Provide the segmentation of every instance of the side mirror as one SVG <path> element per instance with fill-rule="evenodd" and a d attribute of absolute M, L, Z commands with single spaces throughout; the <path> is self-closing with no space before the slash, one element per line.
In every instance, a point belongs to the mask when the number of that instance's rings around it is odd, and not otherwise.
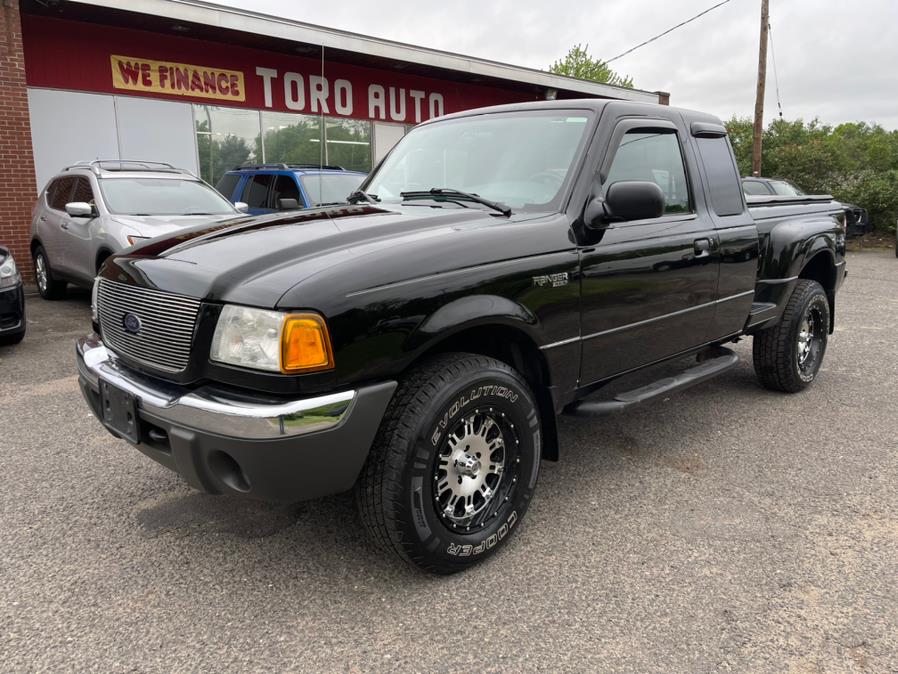
<path fill-rule="evenodd" d="M 292 198 L 279 198 L 277 201 L 278 210 L 296 210 L 300 208 L 299 204 L 297 200 Z"/>
<path fill-rule="evenodd" d="M 243 213 L 247 213 L 249 208 L 248 204 L 245 202 L 239 201 L 234 203 L 235 208 L 238 212 Z"/>
<path fill-rule="evenodd" d="M 661 189 L 656 183 L 649 181 L 620 181 L 610 185 L 606 193 L 604 206 L 608 216 L 611 220 L 622 221 L 629 221 L 656 218 L 662 216 L 665 210 L 665 198 Z"/>
<path fill-rule="evenodd" d="M 85 218 L 94 217 L 95 214 L 94 207 L 90 204 L 86 202 L 70 202 L 65 205 L 65 209 L 68 215 L 72 217 Z"/>

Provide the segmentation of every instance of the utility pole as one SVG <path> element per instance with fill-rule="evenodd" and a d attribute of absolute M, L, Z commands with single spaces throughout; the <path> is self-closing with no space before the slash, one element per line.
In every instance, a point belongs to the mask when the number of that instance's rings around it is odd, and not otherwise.
<path fill-rule="evenodd" d="M 752 172 L 753 176 L 761 176 L 761 161 L 764 103 L 766 80 L 766 64 L 769 21 L 769 0 L 762 0 L 758 71 L 753 137 Z"/>

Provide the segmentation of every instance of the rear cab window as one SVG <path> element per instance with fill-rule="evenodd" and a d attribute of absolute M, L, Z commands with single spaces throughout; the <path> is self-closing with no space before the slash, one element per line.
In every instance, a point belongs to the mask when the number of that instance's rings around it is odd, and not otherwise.
<path fill-rule="evenodd" d="M 716 137 L 699 137 L 695 139 L 707 178 L 711 205 L 717 216 L 728 216 L 741 214 L 745 211 L 743 189 L 728 139 L 724 136 Z"/>
<path fill-rule="evenodd" d="M 751 180 L 742 181 L 742 187 L 745 194 L 755 196 L 768 196 L 772 193 L 764 183 L 760 181 Z"/>

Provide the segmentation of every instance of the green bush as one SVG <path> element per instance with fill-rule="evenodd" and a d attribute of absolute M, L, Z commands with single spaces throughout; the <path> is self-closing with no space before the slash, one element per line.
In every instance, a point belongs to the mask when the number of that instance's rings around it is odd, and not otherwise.
<path fill-rule="evenodd" d="M 829 193 L 838 200 L 856 204 L 867 209 L 874 227 L 881 230 L 894 229 L 898 214 L 898 131 L 887 131 L 879 126 L 862 122 L 841 124 L 837 126 L 823 125 L 816 119 L 806 123 L 802 120 L 789 121 L 780 119 L 772 122 L 764 132 L 762 139 L 762 176 L 787 178 L 809 193 Z M 752 134 L 751 119 L 733 117 L 727 124 L 740 171 L 745 177 L 751 173 Z"/>

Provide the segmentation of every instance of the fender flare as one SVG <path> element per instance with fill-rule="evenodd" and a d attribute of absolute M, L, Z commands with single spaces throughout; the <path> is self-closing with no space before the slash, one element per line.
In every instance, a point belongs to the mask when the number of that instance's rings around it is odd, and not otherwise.
<path fill-rule="evenodd" d="M 524 333 L 538 346 L 539 322 L 536 316 L 527 308 L 505 297 L 481 294 L 462 297 L 446 303 L 425 318 L 408 337 L 408 345 L 413 351 L 449 337 L 464 330 L 484 325 L 500 325 L 518 330 Z"/>

